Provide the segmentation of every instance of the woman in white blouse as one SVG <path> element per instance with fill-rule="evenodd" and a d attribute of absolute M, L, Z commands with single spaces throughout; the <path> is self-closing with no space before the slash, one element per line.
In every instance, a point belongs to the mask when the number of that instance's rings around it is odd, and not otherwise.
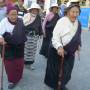
<path fill-rule="evenodd" d="M 53 34 L 52 40 L 49 50 L 49 57 L 48 55 L 47 65 L 45 79 L 45 84 L 49 86 L 55 90 L 57 89 L 58 82 L 60 70 L 60 67 L 62 60 L 63 57 L 63 63 L 64 61 L 63 68 L 63 78 L 61 82 L 61 89 L 59 90 L 67 90 L 66 85 L 70 79 L 71 77 L 72 70 L 74 65 L 75 53 L 75 52 L 80 49 L 79 48 L 81 45 L 81 25 L 77 18 L 78 15 L 79 17 L 80 11 L 80 7 L 78 5 L 74 4 L 70 4 L 66 9 L 65 12 L 65 16 L 60 19 L 57 23 L 54 29 Z"/>
<path fill-rule="evenodd" d="M 16 7 L 11 4 L 12 5 L 8 5 L 7 8 L 7 17 L 4 18 L 0 23 L 0 45 L 3 45 L 5 42 L 5 49 L 4 58 L 3 62 L 4 62 L 5 69 L 7 76 L 9 84 L 8 87 L 10 89 L 14 88 L 16 85 L 21 79 L 23 74 L 24 62 L 24 46 L 26 39 L 24 28 L 24 25 L 22 19 L 18 18 L 18 11 Z"/>

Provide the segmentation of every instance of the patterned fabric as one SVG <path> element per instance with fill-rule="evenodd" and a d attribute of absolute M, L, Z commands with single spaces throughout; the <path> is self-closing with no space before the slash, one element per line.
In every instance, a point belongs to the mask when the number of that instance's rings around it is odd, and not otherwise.
<path fill-rule="evenodd" d="M 34 36 L 27 36 L 27 42 L 25 43 L 25 47 L 24 60 L 27 61 L 34 61 L 35 60 L 35 56 L 37 48 L 38 35 Z"/>

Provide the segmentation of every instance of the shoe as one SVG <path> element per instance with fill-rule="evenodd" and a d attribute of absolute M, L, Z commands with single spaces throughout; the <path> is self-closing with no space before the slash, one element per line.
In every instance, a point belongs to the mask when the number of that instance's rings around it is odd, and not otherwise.
<path fill-rule="evenodd" d="M 8 89 L 12 89 L 17 85 L 13 83 L 9 83 L 8 88 Z"/>
<path fill-rule="evenodd" d="M 30 69 L 30 65 L 25 65 L 26 70 L 27 69 Z"/>
<path fill-rule="evenodd" d="M 60 89 L 62 90 L 68 90 L 68 88 L 67 87 L 63 87 L 63 88 Z"/>
<path fill-rule="evenodd" d="M 30 66 L 30 70 L 35 70 L 35 66 L 34 68 L 31 64 Z"/>
<path fill-rule="evenodd" d="M 35 68 L 31 65 L 25 65 L 26 68 L 30 70 L 35 70 Z"/>

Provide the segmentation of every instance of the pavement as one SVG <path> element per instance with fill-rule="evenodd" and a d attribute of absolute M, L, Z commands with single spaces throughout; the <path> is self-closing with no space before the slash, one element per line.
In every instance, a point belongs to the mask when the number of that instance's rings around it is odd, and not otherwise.
<path fill-rule="evenodd" d="M 77 54 L 76 55 L 74 68 L 72 73 L 72 77 L 70 81 L 67 86 L 69 90 L 90 90 L 90 46 L 89 48 L 90 44 L 90 31 L 83 31 L 82 34 L 82 46 L 80 54 L 80 61 Z M 47 60 L 43 56 L 39 55 L 39 52 L 42 40 L 39 40 L 38 43 L 38 48 L 36 56 L 36 58 L 35 62 L 33 66 L 35 67 L 35 70 L 31 70 L 24 68 L 23 78 L 21 80 L 15 88 L 11 90 L 52 90 L 52 89 L 46 86 L 43 81 L 44 81 L 44 80 L 46 65 Z M 4 69 L 3 87 L 3 90 L 10 90 L 6 87 L 8 86 L 7 77 Z M 0 61 L 0 68 L 1 66 L 1 59 Z M 0 74 L 1 76 L 1 72 Z"/>

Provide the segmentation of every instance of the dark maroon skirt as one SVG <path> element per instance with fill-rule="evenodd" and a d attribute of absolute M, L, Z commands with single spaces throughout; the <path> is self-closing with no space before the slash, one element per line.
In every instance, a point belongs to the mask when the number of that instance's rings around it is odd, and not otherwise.
<path fill-rule="evenodd" d="M 19 81 L 22 77 L 24 65 L 24 58 L 18 58 L 20 59 L 8 60 L 4 60 L 4 63 L 6 72 L 8 79 L 8 81 L 14 83 L 18 83 Z"/>

